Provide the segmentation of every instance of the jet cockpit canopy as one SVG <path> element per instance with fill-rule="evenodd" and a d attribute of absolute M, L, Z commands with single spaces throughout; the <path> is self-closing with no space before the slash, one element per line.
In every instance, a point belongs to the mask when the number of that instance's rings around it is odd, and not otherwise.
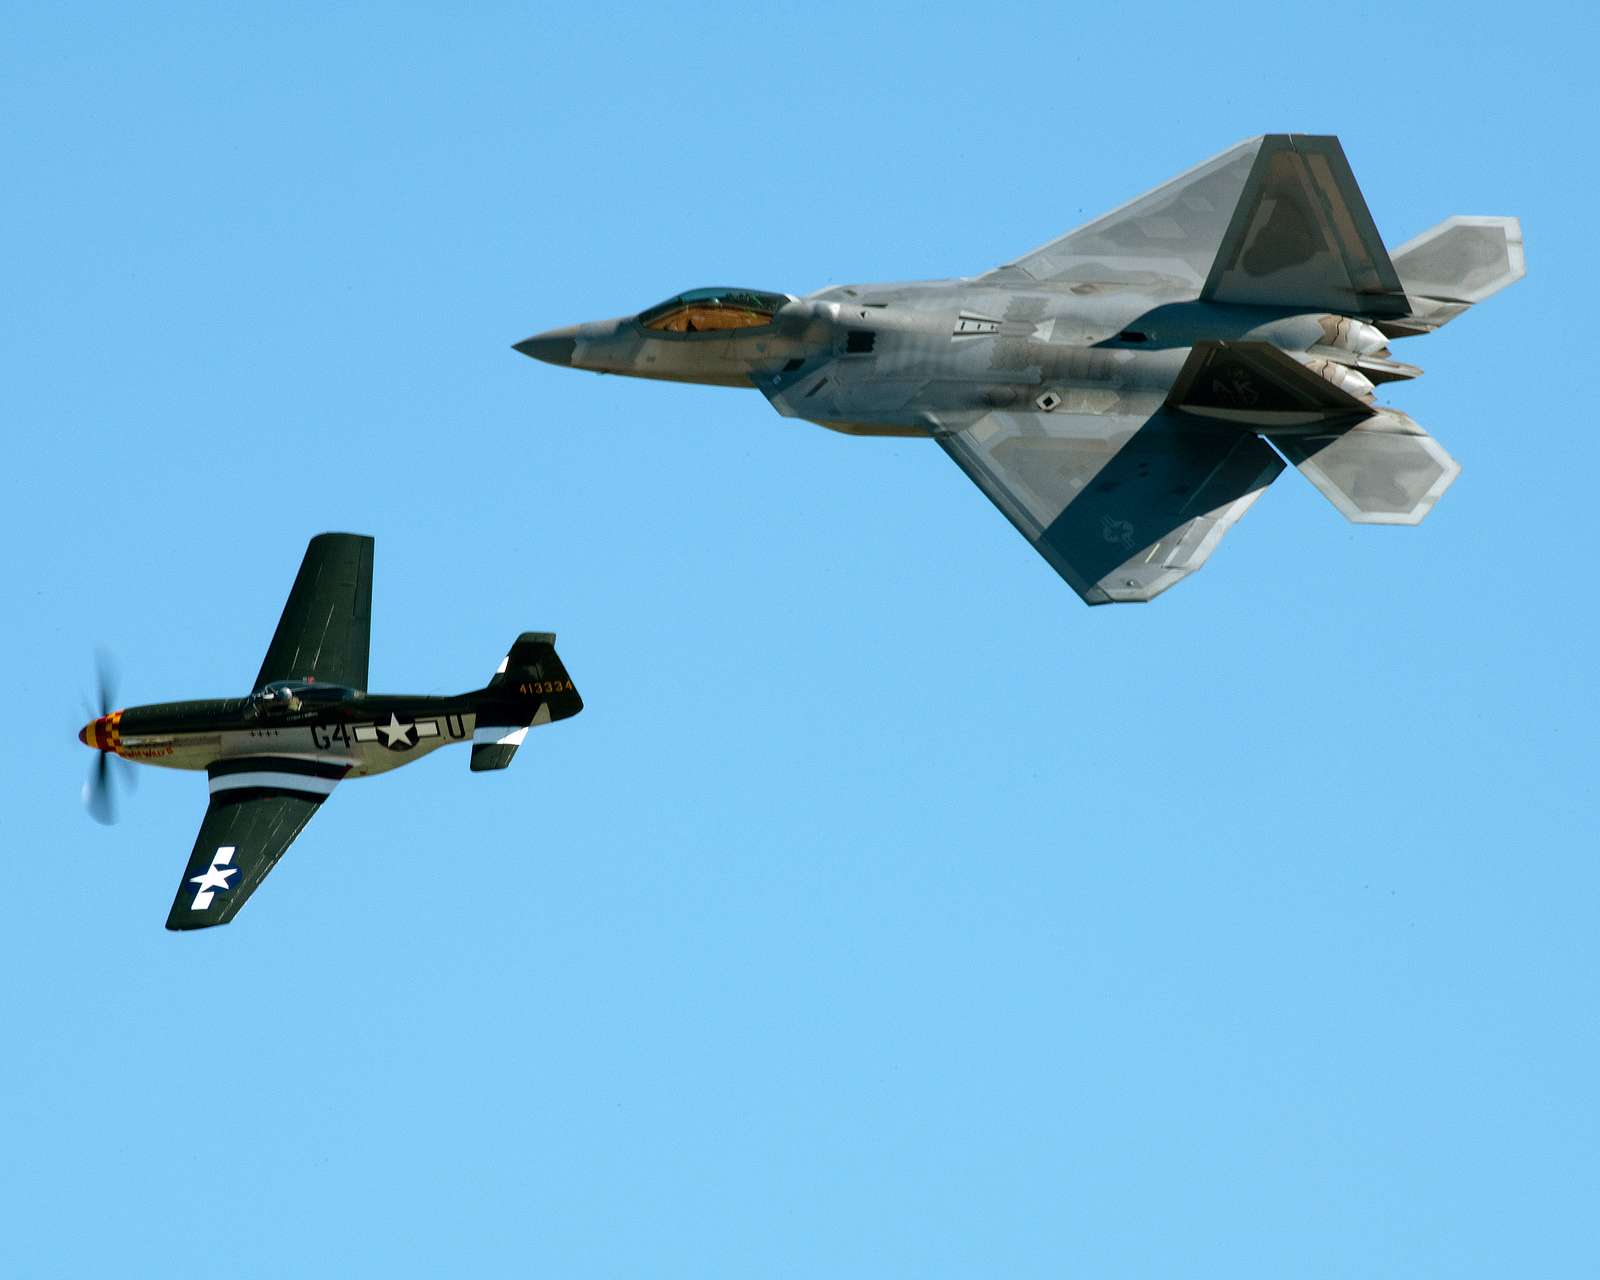
<path fill-rule="evenodd" d="M 687 334 L 759 327 L 770 324 L 776 312 L 792 299 L 790 295 L 737 288 L 715 287 L 688 291 L 647 309 L 637 316 L 638 323 L 648 331 Z"/>

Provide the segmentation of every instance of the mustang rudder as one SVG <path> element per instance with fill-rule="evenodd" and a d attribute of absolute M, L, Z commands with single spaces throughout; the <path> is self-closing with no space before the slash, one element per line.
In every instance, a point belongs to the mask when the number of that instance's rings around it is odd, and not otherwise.
<path fill-rule="evenodd" d="M 478 698 L 471 762 L 472 771 L 503 770 L 510 762 L 530 727 L 568 718 L 582 710 L 583 703 L 554 647 L 555 634 L 528 632 L 519 636 Z"/>

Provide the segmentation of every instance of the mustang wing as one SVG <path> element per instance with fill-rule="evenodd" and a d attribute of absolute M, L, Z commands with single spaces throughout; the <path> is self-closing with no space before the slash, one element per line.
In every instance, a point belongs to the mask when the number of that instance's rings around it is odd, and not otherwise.
<path fill-rule="evenodd" d="M 1147 415 L 996 411 L 985 414 L 967 428 L 938 436 L 939 444 L 1088 604 L 1148 601 L 1200 567 L 1221 538 L 1284 467 L 1277 454 L 1248 430 L 1215 424 L 1162 407 Z"/>
<path fill-rule="evenodd" d="M 275 757 L 231 757 L 210 766 L 211 800 L 166 922 L 168 930 L 190 930 L 229 923 L 349 768 L 348 764 Z"/>
<path fill-rule="evenodd" d="M 255 683 L 256 690 L 275 680 L 311 680 L 363 690 L 367 687 L 374 540 L 368 536 L 327 532 L 312 538 Z"/>
<path fill-rule="evenodd" d="M 1000 282 L 1176 284 L 1214 302 L 1292 306 L 1375 315 L 1404 315 L 1410 310 L 1398 277 L 1337 138 L 1330 136 L 1271 134 L 1247 140 L 1120 207 L 982 277 Z"/>

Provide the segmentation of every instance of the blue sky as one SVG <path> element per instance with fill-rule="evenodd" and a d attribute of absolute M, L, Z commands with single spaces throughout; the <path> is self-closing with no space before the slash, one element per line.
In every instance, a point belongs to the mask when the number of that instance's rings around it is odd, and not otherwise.
<path fill-rule="evenodd" d="M 1592 343 L 1594 79 L 1570 7 L 1469 22 L 1456 6 L 1127 11 L 972 4 L 562 7 L 12 7 L 0 51 L 5 279 L 0 414 L 8 429 L 5 813 L 0 1271 L 22 1275 L 498 1274 L 748 1276 L 1585 1275 L 1600 1269 L 1594 688 Z M 968 274 L 999 263 L 1252 133 L 1337 132 L 1391 245 L 1456 212 L 1522 216 L 1530 275 L 1445 331 L 1397 349 L 1428 372 L 1387 397 L 1439 436 L 1464 473 L 1421 529 L 1353 528 L 1291 472 L 1258 503 L 1200 575 L 1147 608 L 1086 609 L 933 445 L 847 438 L 778 418 L 755 393 L 581 376 L 525 361 L 509 345 L 536 329 L 629 311 L 708 282 L 804 292 L 832 283 Z M 77 791 L 92 759 L 75 740 L 98 643 L 118 656 L 125 704 L 247 689 L 309 535 L 330 527 L 377 535 L 373 687 L 443 693 L 481 684 L 519 630 L 554 629 L 587 711 L 530 737 L 510 771 L 471 776 L 464 751 L 340 791 L 230 928 L 178 937 L 160 928 L 205 803 L 198 776 L 147 770 L 114 830 L 87 821 Z"/>

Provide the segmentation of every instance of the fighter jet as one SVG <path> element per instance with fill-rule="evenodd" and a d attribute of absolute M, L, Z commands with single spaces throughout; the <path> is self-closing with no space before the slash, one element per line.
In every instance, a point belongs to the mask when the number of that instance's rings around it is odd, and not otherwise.
<path fill-rule="evenodd" d="M 1456 461 L 1404 412 L 1375 403 L 1375 387 L 1422 372 L 1390 354 L 1389 341 L 1431 332 L 1525 274 L 1521 230 L 1513 217 L 1451 217 L 1390 253 L 1383 244 L 1337 138 L 1275 133 L 1245 141 L 1123 206 L 995 270 L 970 278 L 832 287 L 807 296 L 733 288 L 694 289 L 631 316 L 548 331 L 515 344 L 526 355 L 579 370 L 759 389 L 779 413 L 856 435 L 931 436 L 1088 604 L 1147 602 L 1195 570 L 1286 465 L 1293 464 L 1352 522 L 1416 525 L 1460 472 Z"/>
<path fill-rule="evenodd" d="M 367 694 L 374 540 L 360 534 L 324 533 L 311 540 L 252 691 L 247 697 L 153 704 L 106 712 L 111 696 L 101 676 L 101 714 L 80 730 L 79 739 L 101 753 L 84 793 L 91 814 L 104 823 L 113 819 L 109 769 L 112 759 L 208 772 L 210 802 L 165 924 L 170 931 L 205 928 L 230 922 L 340 780 L 391 771 L 450 743 L 470 741 L 472 771 L 501 770 L 510 763 L 529 728 L 576 715 L 583 704 L 554 648 L 553 633 L 526 632 L 518 637 L 485 688 L 450 697 Z"/>

